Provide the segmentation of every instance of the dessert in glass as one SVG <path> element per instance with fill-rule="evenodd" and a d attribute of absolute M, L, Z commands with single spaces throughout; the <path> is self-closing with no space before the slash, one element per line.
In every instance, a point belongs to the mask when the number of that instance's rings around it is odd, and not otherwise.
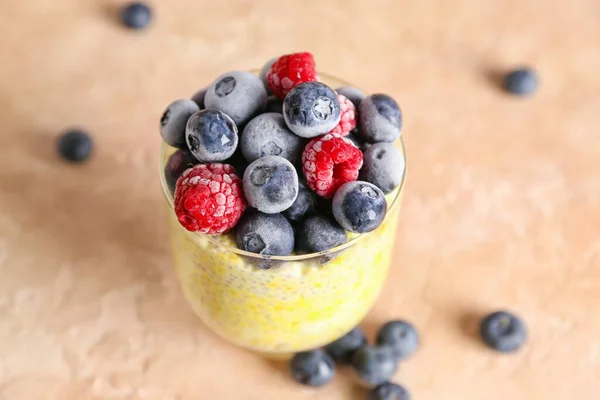
<path fill-rule="evenodd" d="M 361 321 L 374 303 L 384 283 L 390 266 L 405 175 L 404 147 L 400 137 L 401 119 L 397 106 L 389 107 L 390 97 L 367 97 L 368 104 L 359 107 L 370 119 L 363 121 L 355 116 L 364 95 L 341 80 L 329 76 L 306 73 L 315 64 L 310 55 L 308 65 L 285 59 L 288 55 L 268 64 L 259 75 L 264 80 L 264 94 L 255 86 L 262 81 L 246 72 L 226 73 L 194 98 L 196 106 L 183 100 L 170 104 L 161 121 L 162 143 L 160 161 L 161 181 L 166 201 L 170 237 L 176 274 L 187 302 L 206 326 L 226 340 L 270 357 L 279 358 L 325 345 L 347 333 Z M 286 138 L 269 140 L 269 129 L 286 130 Z M 371 113 L 380 113 L 396 126 L 382 126 Z M 316 117 L 316 123 L 303 114 L 306 103 Z M 240 108 L 232 103 L 241 99 L 254 105 Z M 236 89 L 256 93 L 235 98 Z M 276 95 L 265 102 L 268 89 Z M 220 138 L 214 144 L 214 131 Z"/>

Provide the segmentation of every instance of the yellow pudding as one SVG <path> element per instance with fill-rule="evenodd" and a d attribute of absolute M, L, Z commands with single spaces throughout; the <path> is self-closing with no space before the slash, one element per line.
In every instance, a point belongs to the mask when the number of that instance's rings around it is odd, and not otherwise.
<path fill-rule="evenodd" d="M 166 185 L 162 172 L 168 157 L 176 150 L 163 143 L 161 158 L 161 178 L 166 199 L 175 270 L 185 297 L 195 312 L 209 328 L 225 339 L 243 347 L 274 357 L 285 355 L 322 346 L 344 335 L 361 321 L 374 303 L 385 281 L 391 260 L 403 183 L 388 196 L 388 213 L 383 223 L 372 233 L 351 236 L 348 242 L 334 249 L 315 254 L 267 257 L 238 249 L 231 234 L 212 236 L 187 231 L 179 223 L 173 209 L 173 199 Z M 270 269 L 261 269 L 255 265 L 269 262 Z M 403 151 L 403 143 L 399 141 L 399 145 Z"/>

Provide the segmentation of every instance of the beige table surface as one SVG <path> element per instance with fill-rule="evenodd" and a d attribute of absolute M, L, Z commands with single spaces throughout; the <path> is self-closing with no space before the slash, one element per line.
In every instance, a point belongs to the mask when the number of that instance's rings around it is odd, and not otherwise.
<path fill-rule="evenodd" d="M 392 271 L 383 294 L 363 325 L 370 334 L 386 319 L 400 317 L 414 321 L 422 335 L 422 348 L 395 376 L 420 400 L 497 400 L 600 399 L 600 1 L 531 1 L 336 1 L 155 1 L 156 20 L 151 30 L 137 34 L 126 31 L 115 22 L 116 0 L 3 0 L 0 5 L 0 396 L 1 400 L 102 399 L 208 400 L 213 399 L 365 399 L 346 370 L 321 391 L 299 387 L 288 378 L 287 369 L 229 345 L 206 330 L 187 307 L 172 273 L 163 207 L 156 166 L 159 137 L 156 126 L 163 107 L 174 98 L 190 95 L 223 71 L 259 67 L 266 59 L 286 51 L 309 50 L 316 54 L 319 69 L 360 84 L 366 90 L 393 93 L 404 110 L 409 173 Z M 498 308 L 514 309 L 523 316 L 530 329 L 530 342 L 518 355 L 502 356 L 484 348 L 476 338 L 476 325 L 480 315 Z M 65 165 L 53 152 L 58 131 L 77 124 L 91 130 L 98 146 L 93 160 L 82 166 Z M 495 88 L 497 72 L 524 63 L 535 65 L 541 76 L 541 89 L 532 99 L 513 99 Z"/>

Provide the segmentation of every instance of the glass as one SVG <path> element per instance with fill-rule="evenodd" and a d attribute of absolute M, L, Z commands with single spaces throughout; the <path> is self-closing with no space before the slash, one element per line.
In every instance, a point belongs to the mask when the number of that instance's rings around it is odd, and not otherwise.
<path fill-rule="evenodd" d="M 168 210 L 169 227 L 176 274 L 187 301 L 206 326 L 228 341 L 273 358 L 285 357 L 292 353 L 315 348 L 327 344 L 345 334 L 361 321 L 374 303 L 385 281 L 391 260 L 404 182 L 388 196 L 388 214 L 380 227 L 368 234 L 356 235 L 343 245 L 324 252 L 306 255 L 267 257 L 239 250 L 230 235 L 215 237 L 187 231 L 178 222 L 173 209 L 173 198 L 165 182 L 163 171 L 168 158 L 176 149 L 163 143 L 161 149 L 161 180 Z M 322 81 L 334 88 L 348 84 L 340 80 L 321 74 Z M 259 269 L 256 264 L 270 264 L 271 269 Z M 399 140 L 398 145 L 404 153 L 403 142 Z"/>

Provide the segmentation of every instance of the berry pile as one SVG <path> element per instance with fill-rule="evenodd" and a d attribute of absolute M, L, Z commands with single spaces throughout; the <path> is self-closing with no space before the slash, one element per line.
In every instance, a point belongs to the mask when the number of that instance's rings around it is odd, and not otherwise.
<path fill-rule="evenodd" d="M 233 229 L 237 245 L 243 250 L 264 255 L 286 256 L 293 253 L 315 253 L 337 247 L 348 241 L 348 232 L 363 233 L 375 230 L 385 219 L 387 208 L 385 194 L 389 194 L 402 182 L 405 166 L 403 154 L 393 143 L 401 135 L 402 117 L 398 104 L 386 94 L 366 95 L 356 88 L 344 87 L 334 90 L 319 81 L 313 55 L 307 52 L 285 55 L 268 61 L 257 76 L 251 73 L 236 71 L 223 74 L 206 87 L 197 91 L 192 98 L 175 100 L 165 110 L 160 121 L 160 135 L 167 144 L 177 149 L 165 164 L 165 180 L 174 197 L 175 214 L 185 229 L 212 235 L 224 234 Z"/>
<path fill-rule="evenodd" d="M 370 389 L 368 396 L 368 400 L 389 400 L 394 399 L 407 400 L 411 399 L 409 393 L 403 386 L 390 382 L 398 369 L 399 363 L 411 357 L 416 351 L 419 346 L 419 335 L 413 325 L 403 320 L 395 320 L 387 323 L 380 328 L 374 345 L 369 344 L 365 335 L 361 329 L 356 327 L 345 335 L 321 349 L 317 349 L 297 354 L 293 357 L 290 363 L 290 371 L 294 380 L 302 384 L 310 386 L 321 386 L 331 381 L 335 374 L 335 364 L 351 366 L 359 382 Z"/>

